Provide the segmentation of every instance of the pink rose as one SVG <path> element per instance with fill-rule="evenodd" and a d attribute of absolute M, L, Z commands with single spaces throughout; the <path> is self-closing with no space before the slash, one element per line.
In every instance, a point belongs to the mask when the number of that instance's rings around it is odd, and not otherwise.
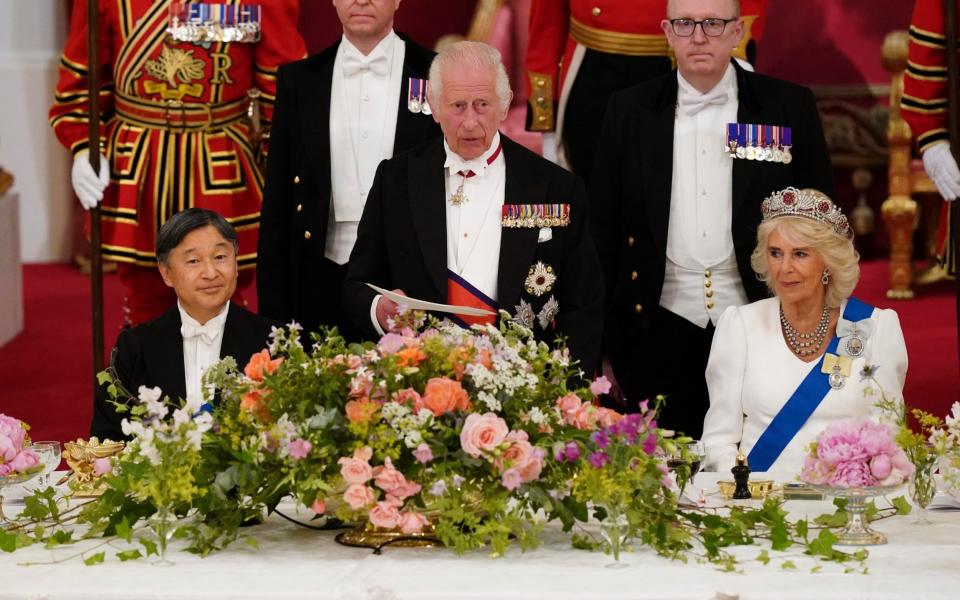
<path fill-rule="evenodd" d="M 375 479 L 376 486 L 388 493 L 391 493 L 402 486 L 406 481 L 403 475 L 393 466 L 390 457 L 385 459 L 384 465 L 373 468 L 373 475 Z"/>
<path fill-rule="evenodd" d="M 323 515 L 326 510 L 326 505 L 324 501 L 320 498 L 316 498 L 311 505 L 311 510 L 317 515 Z"/>
<path fill-rule="evenodd" d="M 597 427 L 599 415 L 598 408 L 591 404 L 584 403 L 580 406 L 575 413 L 570 424 L 578 429 L 585 430 L 591 430 Z"/>
<path fill-rule="evenodd" d="M 113 469 L 111 458 L 97 458 L 93 460 L 94 472 L 97 476 L 103 476 L 111 474 Z"/>
<path fill-rule="evenodd" d="M 394 489 L 390 494 L 400 499 L 405 499 L 414 495 L 420 492 L 422 488 L 420 484 L 408 481 L 404 481 L 401 485 Z"/>
<path fill-rule="evenodd" d="M 402 532 L 406 534 L 419 533 L 428 523 L 427 518 L 421 514 L 411 511 L 407 511 L 400 514 L 400 527 Z"/>
<path fill-rule="evenodd" d="M 524 482 L 531 482 L 537 480 L 541 473 L 543 465 L 543 459 L 547 453 L 541 448 L 534 448 L 527 463 L 519 467 L 520 474 Z"/>
<path fill-rule="evenodd" d="M 519 487 L 523 481 L 522 476 L 518 469 L 512 468 L 503 472 L 502 477 L 502 485 L 507 489 L 512 491 Z"/>
<path fill-rule="evenodd" d="M 337 461 L 341 466 L 340 474 L 348 485 L 361 485 L 370 480 L 373 476 L 373 470 L 367 461 L 354 458 L 342 457 Z"/>
<path fill-rule="evenodd" d="M 401 517 L 397 507 L 388 502 L 382 501 L 377 503 L 375 507 L 369 511 L 368 517 L 371 524 L 378 528 L 389 529 L 395 529 L 400 526 L 401 521 Z"/>
<path fill-rule="evenodd" d="M 398 403 L 410 405 L 415 413 L 419 413 L 422 408 L 424 408 L 424 404 L 421 395 L 415 390 L 411 388 L 404 388 L 394 393 L 392 399 Z"/>
<path fill-rule="evenodd" d="M 597 396 L 609 393 L 612 386 L 611 382 L 603 374 L 590 384 L 590 389 L 591 393 Z"/>
<path fill-rule="evenodd" d="M 560 411 L 566 423 L 572 424 L 574 416 L 582 404 L 582 401 L 575 393 L 571 392 L 562 397 L 558 398 L 556 402 L 556 406 Z"/>
<path fill-rule="evenodd" d="M 429 462 L 433 459 L 433 454 L 430 446 L 425 443 L 421 443 L 413 452 L 414 457 L 416 458 L 418 462 L 425 464 Z"/>
<path fill-rule="evenodd" d="M 298 438 L 289 443 L 288 452 L 291 458 L 292 458 L 296 461 L 304 458 L 308 455 L 312 448 L 312 444 L 306 440 Z"/>
<path fill-rule="evenodd" d="M 884 480 L 889 476 L 892 470 L 892 463 L 890 457 L 884 454 L 878 454 L 872 458 L 869 465 L 871 474 L 878 480 Z"/>
<path fill-rule="evenodd" d="M 353 484 L 348 487 L 343 496 L 345 502 L 354 510 L 358 510 L 373 503 L 375 498 L 373 490 L 367 486 L 357 484 Z"/>
<path fill-rule="evenodd" d="M 32 451 L 27 449 L 24 449 L 19 452 L 9 463 L 15 473 L 22 473 L 39 465 L 40 465 L 39 457 Z"/>
<path fill-rule="evenodd" d="M 464 451 L 471 456 L 478 457 L 487 452 L 491 452 L 503 442 L 509 430 L 505 421 L 492 412 L 482 414 L 472 413 L 466 418 L 460 436 L 461 445 Z"/>
<path fill-rule="evenodd" d="M 494 466 L 502 472 L 509 468 L 518 468 L 526 465 L 529 461 L 533 453 L 533 447 L 529 442 L 525 431 L 518 432 L 510 432 L 505 439 L 511 444 L 494 460 Z"/>

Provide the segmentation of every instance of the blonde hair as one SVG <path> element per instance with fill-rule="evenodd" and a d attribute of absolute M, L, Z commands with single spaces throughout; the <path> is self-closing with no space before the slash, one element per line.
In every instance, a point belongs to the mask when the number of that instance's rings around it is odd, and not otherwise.
<path fill-rule="evenodd" d="M 759 226 L 757 236 L 757 244 L 751 256 L 751 264 L 759 280 L 764 282 L 771 293 L 776 294 L 769 277 L 768 244 L 770 234 L 775 231 L 792 244 L 808 247 L 819 254 L 829 271 L 829 282 L 825 289 L 825 302 L 828 307 L 836 308 L 851 295 L 860 278 L 859 253 L 854 249 L 853 241 L 835 232 L 831 226 L 809 218 L 798 216 L 786 216 L 764 220 Z"/>
<path fill-rule="evenodd" d="M 430 101 L 431 107 L 439 107 L 439 101 L 443 87 L 443 75 L 450 67 L 457 67 L 470 70 L 483 69 L 493 70 L 495 74 L 495 91 L 501 110 L 506 111 L 509 107 L 513 97 L 508 75 L 502 61 L 502 54 L 495 48 L 482 42 L 462 41 L 450 45 L 443 49 L 434 59 L 429 70 Z"/>

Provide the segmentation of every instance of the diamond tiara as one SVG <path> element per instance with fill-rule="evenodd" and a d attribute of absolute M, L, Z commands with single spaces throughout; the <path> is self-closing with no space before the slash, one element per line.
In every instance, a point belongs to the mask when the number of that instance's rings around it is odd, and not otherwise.
<path fill-rule="evenodd" d="M 809 218 L 828 225 L 838 234 L 846 238 L 852 238 L 852 230 L 846 217 L 838 207 L 824 194 L 816 189 L 808 188 L 800 190 L 793 187 L 788 187 L 783 190 L 775 192 L 764 200 L 761 207 L 764 220 L 787 216 L 797 216 Z"/>

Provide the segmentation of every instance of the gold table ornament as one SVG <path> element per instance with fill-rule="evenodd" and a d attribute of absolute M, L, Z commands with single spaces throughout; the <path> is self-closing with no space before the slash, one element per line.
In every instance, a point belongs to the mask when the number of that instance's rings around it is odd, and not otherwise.
<path fill-rule="evenodd" d="M 97 497 L 103 493 L 101 477 L 95 473 L 94 460 L 102 458 L 107 458 L 119 454 L 125 448 L 125 443 L 107 439 L 101 442 L 97 437 L 92 437 L 88 440 L 78 439 L 73 442 L 66 442 L 64 458 L 72 472 L 69 476 L 70 495 L 74 497 Z"/>
<path fill-rule="evenodd" d="M 405 533 L 401 531 L 380 529 L 367 522 L 359 525 L 354 529 L 340 533 L 335 538 L 336 542 L 347 546 L 368 548 L 372 549 L 374 554 L 381 554 L 381 549 L 388 546 L 408 548 L 437 548 L 445 547 L 436 535 L 433 525 L 429 523 L 421 532 L 413 533 Z"/>
<path fill-rule="evenodd" d="M 763 499 L 774 490 L 774 480 L 749 480 L 749 488 L 753 499 Z M 731 500 L 736 486 L 735 482 L 731 480 L 719 480 L 717 484 L 724 499 Z"/>

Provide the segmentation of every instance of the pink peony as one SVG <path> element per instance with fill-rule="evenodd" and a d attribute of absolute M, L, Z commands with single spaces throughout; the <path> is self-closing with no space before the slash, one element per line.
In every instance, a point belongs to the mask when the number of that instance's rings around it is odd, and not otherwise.
<path fill-rule="evenodd" d="M 354 458 L 342 457 L 337 461 L 341 466 L 340 474 L 348 485 L 361 485 L 370 480 L 373 476 L 373 470 L 367 461 Z"/>
<path fill-rule="evenodd" d="M 26 436 L 26 431 L 21 421 L 0 413 L 0 462 L 6 462 L 12 460 L 22 449 Z"/>
<path fill-rule="evenodd" d="M 401 520 L 400 514 L 396 506 L 389 502 L 382 501 L 377 503 L 375 507 L 369 511 L 368 517 L 371 524 L 378 528 L 389 529 L 395 529 L 400 526 Z"/>
<path fill-rule="evenodd" d="M 603 374 L 590 384 L 590 391 L 596 396 L 607 394 L 611 390 L 612 386 L 611 382 Z"/>
<path fill-rule="evenodd" d="M 9 463 L 10 466 L 15 473 L 22 473 L 41 464 L 39 458 L 32 450 L 25 449 L 19 452 Z"/>
<path fill-rule="evenodd" d="M 304 458 L 308 455 L 312 448 L 312 444 L 306 440 L 299 438 L 290 442 L 288 448 L 288 452 L 291 458 L 295 460 L 299 460 Z"/>
<path fill-rule="evenodd" d="M 852 420 L 842 420 L 830 423 L 818 437 L 817 444 L 817 452 L 820 459 L 833 466 L 852 461 L 865 461 L 870 457 L 863 447 L 860 440 L 860 424 Z"/>
<path fill-rule="evenodd" d="M 373 503 L 375 498 L 373 490 L 367 486 L 358 484 L 353 484 L 348 487 L 343 496 L 345 502 L 354 510 L 358 510 Z"/>
<path fill-rule="evenodd" d="M 816 485 L 822 485 L 826 484 L 829 478 L 830 474 L 828 465 L 818 459 L 814 456 L 808 455 L 805 459 L 804 465 L 801 474 L 801 479 L 805 482 Z"/>
<path fill-rule="evenodd" d="M 97 458 L 93 460 L 94 472 L 97 476 L 103 476 L 111 474 L 113 469 L 112 461 L 108 458 Z"/>
<path fill-rule="evenodd" d="M 320 498 L 316 498 L 311 505 L 311 510 L 317 515 L 323 515 L 326 510 L 326 505 L 324 501 Z"/>
<path fill-rule="evenodd" d="M 878 480 L 884 480 L 889 476 L 892 470 L 892 463 L 890 457 L 885 454 L 878 454 L 871 459 L 869 465 L 872 476 Z"/>
<path fill-rule="evenodd" d="M 849 461 L 837 465 L 836 469 L 830 479 L 829 484 L 835 487 L 866 487 L 876 485 L 877 482 L 871 474 L 869 468 L 865 462 L 861 461 Z"/>
<path fill-rule="evenodd" d="M 407 511 L 400 514 L 400 527 L 402 532 L 406 534 L 418 533 L 422 531 L 424 527 L 428 524 L 427 518 L 421 514 L 411 511 Z"/>
<path fill-rule="evenodd" d="M 491 411 L 482 415 L 475 413 L 469 414 L 464 423 L 460 436 L 461 445 L 464 451 L 471 456 L 478 457 L 487 452 L 491 452 L 501 444 L 507 436 L 509 429 L 505 421 Z"/>
<path fill-rule="evenodd" d="M 897 446 L 893 438 L 894 434 L 884 425 L 868 421 L 864 421 L 861 426 L 860 433 L 860 443 L 866 453 L 870 456 L 875 456 L 879 454 L 889 454 L 893 453 Z"/>
<path fill-rule="evenodd" d="M 433 458 L 433 454 L 430 446 L 425 443 L 421 443 L 413 452 L 413 454 L 417 461 L 423 464 L 430 462 Z"/>

